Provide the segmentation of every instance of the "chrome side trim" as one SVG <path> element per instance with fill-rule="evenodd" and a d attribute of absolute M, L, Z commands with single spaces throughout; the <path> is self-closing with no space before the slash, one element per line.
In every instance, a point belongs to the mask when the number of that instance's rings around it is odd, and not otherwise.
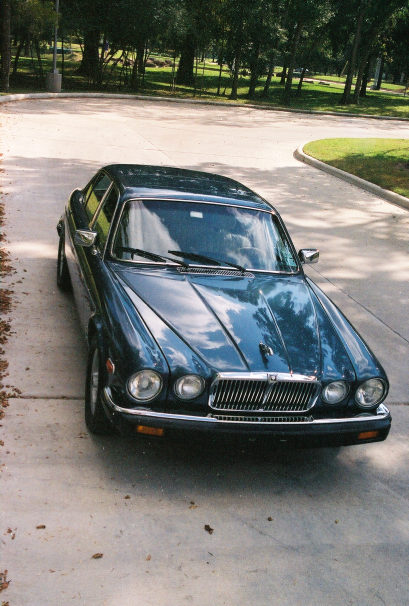
<path fill-rule="evenodd" d="M 109 387 L 104 387 L 103 394 L 106 405 L 114 412 L 150 419 L 163 420 L 173 420 L 200 423 L 225 424 L 249 424 L 248 420 L 230 420 L 219 419 L 220 415 L 215 415 L 209 414 L 204 417 L 193 415 L 161 412 L 142 407 L 130 409 L 121 407 L 114 403 L 111 395 L 111 391 Z M 381 404 L 374 413 L 360 413 L 354 417 L 330 419 L 315 419 L 304 421 L 290 421 L 283 423 L 284 426 L 306 424 L 304 425 L 332 425 L 349 423 L 354 422 L 365 422 L 385 419 L 390 415 L 389 411 L 385 405 Z M 262 426 L 269 425 L 279 425 L 276 421 L 272 422 L 264 421 Z"/>

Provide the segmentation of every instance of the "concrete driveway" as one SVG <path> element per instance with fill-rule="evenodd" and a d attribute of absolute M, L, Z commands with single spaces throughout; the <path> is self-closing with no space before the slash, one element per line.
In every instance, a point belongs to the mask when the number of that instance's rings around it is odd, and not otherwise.
<path fill-rule="evenodd" d="M 409 123 L 355 118 L 314 116 L 251 109 L 175 104 L 170 102 L 74 98 L 18 102 L 2 106 L 0 145 L 3 161 L 2 187 L 8 210 L 7 237 L 16 273 L 7 281 L 14 290 L 13 333 L 6 347 L 11 383 L 22 391 L 21 397 L 12 399 L 2 424 L 2 499 L 0 571 L 8 570 L 9 586 L 0 596 L 12 606 L 77 605 L 161 606 L 194 605 L 323 606 L 409 605 L 408 439 L 409 421 L 409 322 L 407 318 L 409 297 L 409 212 L 293 159 L 293 152 L 302 142 L 327 137 L 409 137 Z M 392 383 L 388 401 L 393 415 L 393 430 L 385 443 L 345 448 L 287 452 L 260 445 L 203 440 L 199 442 L 89 437 L 83 422 L 83 390 L 86 349 L 71 296 L 63 296 L 55 287 L 57 237 L 55 226 L 71 189 L 84 185 L 101 165 L 118 162 L 156 163 L 216 172 L 241 180 L 271 201 L 281 211 L 297 247 L 315 246 L 321 249 L 321 261 L 309 273 L 341 307 L 383 362 Z"/>

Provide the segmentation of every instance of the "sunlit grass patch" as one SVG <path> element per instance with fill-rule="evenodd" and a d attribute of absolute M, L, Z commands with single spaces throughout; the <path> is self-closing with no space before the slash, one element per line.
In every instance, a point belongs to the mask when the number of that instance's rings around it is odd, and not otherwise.
<path fill-rule="evenodd" d="M 355 175 L 396 193 L 409 197 L 409 139 L 350 138 L 340 138 L 338 139 L 325 139 L 311 142 L 304 146 L 305 153 L 330 165 Z"/>

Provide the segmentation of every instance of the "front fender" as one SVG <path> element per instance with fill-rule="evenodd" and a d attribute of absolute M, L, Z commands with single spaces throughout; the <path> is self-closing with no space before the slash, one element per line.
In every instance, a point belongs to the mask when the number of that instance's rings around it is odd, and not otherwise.
<path fill-rule="evenodd" d="M 357 381 L 361 382 L 373 377 L 378 377 L 383 379 L 388 383 L 386 374 L 382 366 L 363 339 L 352 325 L 333 302 L 329 298 L 312 280 L 306 277 L 307 282 L 311 290 L 317 301 L 321 306 L 336 332 L 343 345 L 354 368 Z"/>

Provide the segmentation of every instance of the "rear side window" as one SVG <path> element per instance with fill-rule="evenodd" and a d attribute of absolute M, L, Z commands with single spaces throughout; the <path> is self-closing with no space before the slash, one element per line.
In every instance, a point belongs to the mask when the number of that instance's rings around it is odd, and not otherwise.
<path fill-rule="evenodd" d="M 86 193 L 85 209 L 90 223 L 94 216 L 103 197 L 107 191 L 111 183 L 111 179 L 104 173 L 101 173 L 93 182 L 88 189 Z"/>
<path fill-rule="evenodd" d="M 98 233 L 97 246 L 101 251 L 104 249 L 108 236 L 111 223 L 115 210 L 119 195 L 118 191 L 115 186 L 113 186 L 106 197 L 100 209 L 93 225 L 93 229 Z"/>

